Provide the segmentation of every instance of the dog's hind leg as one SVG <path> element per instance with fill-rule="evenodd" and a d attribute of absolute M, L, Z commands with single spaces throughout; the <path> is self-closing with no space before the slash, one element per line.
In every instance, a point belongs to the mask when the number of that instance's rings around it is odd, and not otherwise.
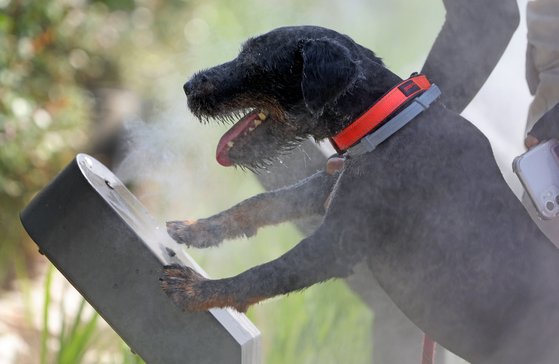
<path fill-rule="evenodd" d="M 232 307 L 241 312 L 245 312 L 250 305 L 271 297 L 303 289 L 315 284 L 332 278 L 348 276 L 355 262 L 346 261 L 348 255 L 340 254 L 340 247 L 337 242 L 338 237 L 327 229 L 319 229 L 314 234 L 303 240 L 295 247 L 280 257 L 270 262 L 250 269 L 234 277 L 223 279 L 212 280 L 204 278 L 190 268 L 174 265 L 165 267 L 161 285 L 166 294 L 181 308 L 191 311 L 202 311 L 215 307 Z"/>
<path fill-rule="evenodd" d="M 167 229 L 171 237 L 180 243 L 202 248 L 218 245 L 221 241 L 242 236 L 250 236 L 255 234 L 258 228 L 267 225 L 271 225 L 314 214 L 324 214 L 324 205 L 338 176 L 330 175 L 325 172 L 319 172 L 291 186 L 260 194 L 250 198 L 226 210 L 208 218 L 192 221 L 172 221 L 167 223 Z"/>

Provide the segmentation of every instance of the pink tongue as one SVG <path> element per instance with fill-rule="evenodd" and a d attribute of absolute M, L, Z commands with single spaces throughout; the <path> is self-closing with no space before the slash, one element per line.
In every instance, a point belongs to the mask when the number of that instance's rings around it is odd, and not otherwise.
<path fill-rule="evenodd" d="M 243 134 L 252 125 L 254 120 L 258 117 L 258 111 L 254 111 L 244 117 L 240 120 L 229 130 L 222 136 L 218 144 L 216 152 L 216 158 L 219 164 L 223 166 L 230 166 L 234 164 L 229 157 L 229 150 L 231 147 L 227 144 L 233 141 L 239 136 Z"/>

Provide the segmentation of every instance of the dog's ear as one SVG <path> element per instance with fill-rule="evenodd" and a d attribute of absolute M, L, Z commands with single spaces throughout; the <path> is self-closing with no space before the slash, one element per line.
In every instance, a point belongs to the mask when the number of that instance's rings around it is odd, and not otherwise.
<path fill-rule="evenodd" d="M 324 38 L 316 40 L 305 40 L 300 42 L 299 46 L 303 61 L 302 88 L 303 96 L 307 107 L 314 115 L 318 116 L 322 114 L 324 106 L 328 103 L 333 101 L 351 85 L 356 77 L 357 71 L 357 65 L 352 59 L 348 49 L 334 40 Z"/>

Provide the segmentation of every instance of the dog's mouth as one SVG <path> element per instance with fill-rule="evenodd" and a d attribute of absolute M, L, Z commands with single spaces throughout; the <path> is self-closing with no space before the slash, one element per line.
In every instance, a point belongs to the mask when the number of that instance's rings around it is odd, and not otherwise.
<path fill-rule="evenodd" d="M 221 138 L 218 144 L 216 152 L 216 158 L 219 164 L 223 166 L 231 166 L 235 164 L 231 157 L 230 152 L 234 148 L 236 143 L 240 144 L 246 138 L 265 122 L 268 117 L 268 113 L 259 109 L 254 109 L 246 114 L 225 133 Z"/>

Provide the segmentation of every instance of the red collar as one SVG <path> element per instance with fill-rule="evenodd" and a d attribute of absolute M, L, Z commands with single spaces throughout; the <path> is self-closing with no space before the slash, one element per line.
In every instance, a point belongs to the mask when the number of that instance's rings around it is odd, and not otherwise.
<path fill-rule="evenodd" d="M 331 143 L 338 152 L 343 152 L 358 142 L 362 138 L 382 125 L 387 118 L 391 116 L 403 105 L 429 88 L 431 84 L 425 75 L 420 74 L 411 77 L 401 82 L 390 90 L 382 97 L 368 110 L 344 129 L 334 136 L 330 138 Z"/>

